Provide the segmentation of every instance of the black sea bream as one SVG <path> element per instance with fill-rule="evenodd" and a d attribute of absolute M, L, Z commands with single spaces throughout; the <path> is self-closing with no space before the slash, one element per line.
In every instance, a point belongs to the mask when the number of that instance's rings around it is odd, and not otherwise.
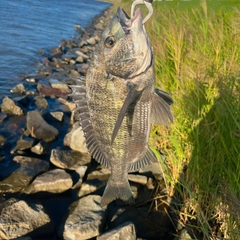
<path fill-rule="evenodd" d="M 167 125 L 174 120 L 169 105 L 173 102 L 169 94 L 154 88 L 153 51 L 148 37 L 144 28 L 141 10 L 137 9 L 132 19 L 119 7 L 116 14 L 113 17 L 109 25 L 104 31 L 100 41 L 95 51 L 92 63 L 88 70 L 86 77 L 86 82 L 79 81 L 73 89 L 73 98 L 77 104 L 80 115 L 80 120 L 86 139 L 87 146 L 94 159 L 105 167 L 111 168 L 111 174 L 104 192 L 101 203 L 103 206 L 118 198 L 132 204 L 134 200 L 128 180 L 128 172 L 138 170 L 143 167 L 157 161 L 157 159 L 149 148 L 148 144 L 148 140 L 152 123 L 159 125 Z"/>

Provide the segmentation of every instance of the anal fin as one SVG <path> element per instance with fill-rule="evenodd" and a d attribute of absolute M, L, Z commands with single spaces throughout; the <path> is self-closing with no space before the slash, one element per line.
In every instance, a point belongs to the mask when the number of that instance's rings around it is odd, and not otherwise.
<path fill-rule="evenodd" d="M 150 163 L 158 162 L 158 160 L 154 154 L 150 149 L 149 147 L 148 147 L 141 157 L 135 162 L 131 163 L 129 167 L 128 172 L 132 172 L 137 171 L 141 168 L 144 168 L 145 166 L 149 166 L 152 164 Z"/>

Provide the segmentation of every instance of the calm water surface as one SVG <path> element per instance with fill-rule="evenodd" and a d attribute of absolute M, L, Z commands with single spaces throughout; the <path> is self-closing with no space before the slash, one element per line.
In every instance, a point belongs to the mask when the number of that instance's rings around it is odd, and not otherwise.
<path fill-rule="evenodd" d="M 74 26 L 77 25 L 84 27 L 90 22 L 92 18 L 106 8 L 110 4 L 91 0 L 50 0 L 52 1 L 44 0 L 0 0 L 0 99 L 9 94 L 10 89 L 19 83 L 18 76 L 30 73 L 34 68 L 38 62 L 40 57 L 38 53 L 39 49 L 43 49 L 46 50 L 52 47 L 57 47 L 62 39 L 71 39 L 76 33 Z"/>

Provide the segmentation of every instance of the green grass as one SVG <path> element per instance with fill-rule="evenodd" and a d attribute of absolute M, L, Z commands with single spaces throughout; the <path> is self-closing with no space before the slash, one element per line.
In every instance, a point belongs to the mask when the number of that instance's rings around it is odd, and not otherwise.
<path fill-rule="evenodd" d="M 166 154 L 166 160 L 163 164 L 164 176 L 169 195 L 172 199 L 172 203 L 178 203 L 177 214 L 179 218 L 179 224 L 185 226 L 196 239 L 240 239 L 240 126 L 240 10 L 240 1 L 207 1 L 192 1 L 188 2 L 178 1 L 169 2 L 165 1 L 153 3 L 154 15 L 146 24 L 146 28 L 155 52 L 155 64 L 156 86 L 170 92 L 175 101 L 172 107 L 176 122 L 169 128 L 155 126 L 151 135 L 150 142 L 155 152 L 160 152 Z M 120 4 L 129 12 L 131 1 L 125 1 Z"/>

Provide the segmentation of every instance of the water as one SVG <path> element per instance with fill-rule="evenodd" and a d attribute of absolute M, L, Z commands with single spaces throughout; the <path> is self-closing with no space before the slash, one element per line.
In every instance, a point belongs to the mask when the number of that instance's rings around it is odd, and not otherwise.
<path fill-rule="evenodd" d="M 2 99 L 5 95 L 9 95 L 9 90 L 19 83 L 18 76 L 26 74 L 30 72 L 38 62 L 40 57 L 38 53 L 39 49 L 43 49 L 46 50 L 52 47 L 57 47 L 62 39 L 71 39 L 76 33 L 74 26 L 77 25 L 84 27 L 90 22 L 92 18 L 106 8 L 110 4 L 93 0 L 50 0 L 52 1 L 42 0 L 1 0 L 0 3 L 0 98 Z"/>

